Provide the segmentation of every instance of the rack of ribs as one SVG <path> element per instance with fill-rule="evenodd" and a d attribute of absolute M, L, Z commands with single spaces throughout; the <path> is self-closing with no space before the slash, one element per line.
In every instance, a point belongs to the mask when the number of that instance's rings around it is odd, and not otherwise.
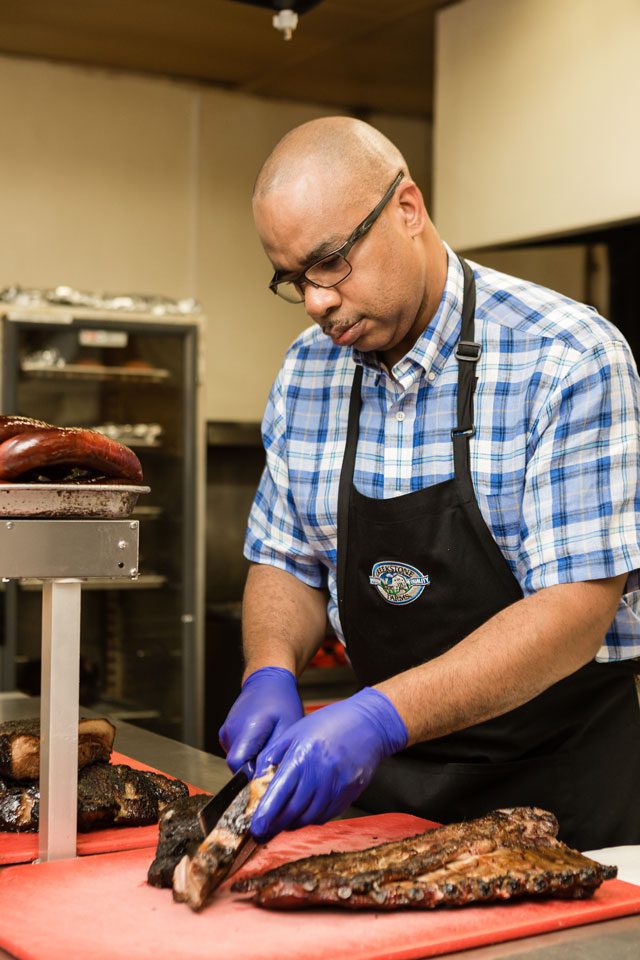
<path fill-rule="evenodd" d="M 260 874 L 237 880 L 231 889 L 250 894 L 257 905 L 273 909 L 301 908 L 318 905 L 359 909 L 389 910 L 399 908 L 429 909 L 439 906 L 506 900 L 523 896 L 582 898 L 592 895 L 602 882 L 617 875 L 617 867 L 600 865 L 557 840 L 558 823 L 553 814 L 538 808 L 518 808 L 497 810 L 478 819 L 437 828 L 407 839 L 378 845 L 364 850 L 318 855 L 291 862 Z"/>

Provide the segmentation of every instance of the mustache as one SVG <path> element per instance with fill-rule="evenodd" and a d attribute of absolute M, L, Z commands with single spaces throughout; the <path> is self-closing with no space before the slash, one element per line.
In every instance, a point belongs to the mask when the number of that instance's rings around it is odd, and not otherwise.
<path fill-rule="evenodd" d="M 362 318 L 356 318 L 354 319 L 333 319 L 322 322 L 320 324 L 323 333 L 329 336 L 341 335 L 356 324 Z"/>

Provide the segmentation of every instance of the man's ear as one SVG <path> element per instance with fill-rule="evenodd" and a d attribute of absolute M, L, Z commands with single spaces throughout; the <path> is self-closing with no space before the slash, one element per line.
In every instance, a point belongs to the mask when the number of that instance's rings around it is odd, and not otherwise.
<path fill-rule="evenodd" d="M 421 191 L 414 182 L 409 180 L 401 183 L 397 190 L 398 203 L 405 227 L 411 237 L 416 236 L 422 232 L 428 219 L 427 213 Z"/>

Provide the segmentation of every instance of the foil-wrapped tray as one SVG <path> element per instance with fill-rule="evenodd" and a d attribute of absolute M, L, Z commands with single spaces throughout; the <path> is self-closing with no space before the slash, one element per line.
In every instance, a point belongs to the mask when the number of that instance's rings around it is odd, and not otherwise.
<path fill-rule="evenodd" d="M 151 313 L 155 316 L 190 316 L 199 314 L 202 308 L 199 302 L 191 298 L 178 300 L 159 295 L 127 293 L 114 295 L 109 293 L 80 291 L 74 288 L 60 285 L 55 288 L 25 288 L 15 285 L 0 290 L 0 302 L 23 308 L 39 308 L 51 305 L 94 309 L 102 311 Z"/>
<path fill-rule="evenodd" d="M 151 492 L 148 486 L 116 484 L 88 484 L 0 483 L 0 517 L 15 518 L 72 519 L 122 519 L 130 516 L 140 495 Z"/>

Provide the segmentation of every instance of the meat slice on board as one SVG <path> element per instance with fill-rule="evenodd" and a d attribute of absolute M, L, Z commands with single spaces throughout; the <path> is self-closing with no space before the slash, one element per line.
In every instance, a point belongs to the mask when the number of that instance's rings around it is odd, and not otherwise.
<path fill-rule="evenodd" d="M 39 778 L 40 758 L 40 723 L 38 718 L 0 722 L 0 775 L 6 775 L 14 780 L 35 780 Z M 78 731 L 78 767 L 81 768 L 95 761 L 108 761 L 111 755 L 115 734 L 115 726 L 105 718 L 80 719 Z"/>
<path fill-rule="evenodd" d="M 188 795 L 188 788 L 185 783 L 152 772 L 136 770 L 124 764 L 101 764 L 96 763 L 82 770 L 78 782 L 78 829 L 84 832 L 114 826 L 141 826 L 156 823 L 160 813 L 169 802 Z"/>
<path fill-rule="evenodd" d="M 193 910 L 199 910 L 234 868 L 246 845 L 250 840 L 250 826 L 253 815 L 275 772 L 275 767 L 271 767 L 264 776 L 251 780 L 238 795 L 225 812 L 216 826 L 199 845 L 193 856 L 185 855 L 176 866 L 173 877 L 173 895 L 175 900 L 188 903 Z"/>
<path fill-rule="evenodd" d="M 119 826 L 131 827 L 148 825 L 157 822 L 160 814 L 169 804 L 189 793 L 185 783 L 151 771 L 137 770 L 125 765 L 98 761 L 81 768 L 78 776 L 77 821 L 78 831 L 85 832 Z M 0 783 L 0 831 L 20 833 L 38 831 L 40 793 L 38 783 L 18 782 L 4 778 Z"/>
<path fill-rule="evenodd" d="M 192 854 L 205 837 L 198 816 L 203 806 L 210 801 L 211 796 L 207 794 L 198 794 L 193 796 L 185 797 L 170 803 L 162 812 L 159 822 L 159 837 L 155 857 L 149 869 L 147 879 L 150 885 L 171 888 L 175 867 L 185 854 Z"/>

